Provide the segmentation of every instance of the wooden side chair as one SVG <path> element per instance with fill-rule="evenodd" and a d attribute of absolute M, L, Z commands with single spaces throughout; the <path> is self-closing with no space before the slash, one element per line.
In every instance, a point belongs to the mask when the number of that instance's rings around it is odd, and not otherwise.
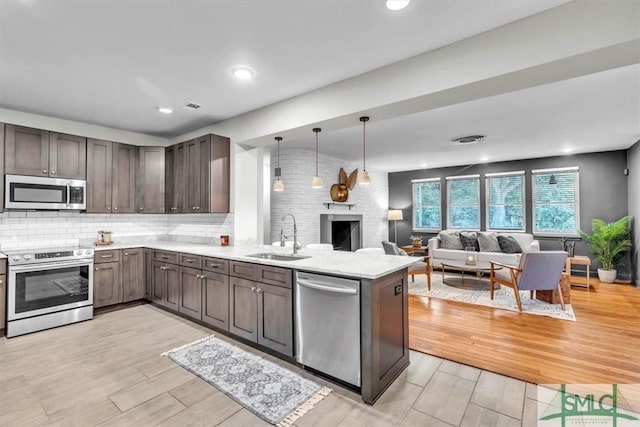
<path fill-rule="evenodd" d="M 558 290 L 561 306 L 564 311 L 565 307 L 560 286 L 560 280 L 566 260 L 568 254 L 563 251 L 542 251 L 540 252 L 526 252 L 522 254 L 520 261 L 519 266 L 512 266 L 496 262 L 490 262 L 490 298 L 494 299 L 494 289 L 495 283 L 509 287 L 514 290 L 516 300 L 519 311 L 522 312 L 522 307 L 519 290 L 530 290 L 532 298 L 535 290 Z"/>
<path fill-rule="evenodd" d="M 427 281 L 427 286 L 428 290 L 431 290 L 431 264 L 429 256 L 425 256 L 421 261 L 417 261 L 408 267 L 408 273 L 411 277 L 413 283 L 415 280 L 415 274 L 425 274 Z M 385 254 L 390 255 L 394 255 L 407 256 L 407 253 L 403 251 L 398 247 L 396 243 L 386 241 L 382 241 L 382 244 Z"/>

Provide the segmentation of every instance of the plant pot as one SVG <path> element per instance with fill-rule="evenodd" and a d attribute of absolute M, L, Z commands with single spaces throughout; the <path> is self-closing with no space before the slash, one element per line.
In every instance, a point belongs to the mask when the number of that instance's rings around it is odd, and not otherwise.
<path fill-rule="evenodd" d="M 615 269 L 609 270 L 602 269 L 598 269 L 598 276 L 600 281 L 604 283 L 613 283 L 615 280 L 617 275 L 617 271 Z"/>
<path fill-rule="evenodd" d="M 422 241 L 420 240 L 416 240 L 412 241 L 412 246 L 415 248 L 421 248 L 422 246 Z"/>

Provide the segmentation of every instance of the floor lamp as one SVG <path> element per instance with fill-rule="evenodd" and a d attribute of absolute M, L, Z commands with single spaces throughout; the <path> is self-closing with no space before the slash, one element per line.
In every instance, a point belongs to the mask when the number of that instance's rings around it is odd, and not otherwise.
<path fill-rule="evenodd" d="M 403 220 L 403 215 L 402 210 L 389 210 L 388 213 L 388 220 L 394 222 L 394 237 L 395 237 L 394 241 L 397 245 L 397 221 L 402 220 Z"/>

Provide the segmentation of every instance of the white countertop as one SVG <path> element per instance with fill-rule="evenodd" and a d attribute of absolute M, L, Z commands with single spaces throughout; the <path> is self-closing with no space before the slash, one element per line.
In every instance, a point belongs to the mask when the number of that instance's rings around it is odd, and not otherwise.
<path fill-rule="evenodd" d="M 375 279 L 407 267 L 421 259 L 413 257 L 363 254 L 357 254 L 353 252 L 337 251 L 326 251 L 305 249 L 299 250 L 298 254 L 310 257 L 292 261 L 283 261 L 255 258 L 246 255 L 264 252 L 282 254 L 292 254 L 292 247 L 283 248 L 267 245 L 228 246 L 226 247 L 170 241 L 148 241 L 150 242 L 126 243 L 116 243 L 104 246 L 95 246 L 96 251 L 120 249 L 140 247 L 152 249 L 186 253 L 197 255 L 282 267 L 311 272 L 331 274 L 335 275 L 369 279 Z"/>

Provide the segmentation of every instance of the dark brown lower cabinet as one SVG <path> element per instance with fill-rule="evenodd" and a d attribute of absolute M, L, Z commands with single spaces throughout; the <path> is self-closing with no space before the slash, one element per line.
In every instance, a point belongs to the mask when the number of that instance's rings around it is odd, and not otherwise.
<path fill-rule="evenodd" d="M 229 332 L 288 356 L 293 357 L 293 316 L 292 293 L 290 288 L 266 284 L 233 277 L 230 277 L 229 287 L 230 293 L 230 311 Z"/>
<path fill-rule="evenodd" d="M 152 284 L 153 290 L 151 300 L 156 303 L 179 312 L 179 266 L 157 261 L 153 261 L 152 266 Z"/>
<path fill-rule="evenodd" d="M 145 293 L 144 297 L 148 300 L 152 300 L 153 284 L 152 257 L 152 251 L 149 249 L 144 249 L 144 275 L 145 289 Z"/>
<path fill-rule="evenodd" d="M 200 320 L 202 319 L 202 282 L 204 277 L 201 273 L 201 270 L 187 267 L 180 267 L 179 272 L 180 295 L 179 296 L 179 312 L 187 315 L 193 318 Z"/>
<path fill-rule="evenodd" d="M 95 264 L 94 268 L 93 285 L 94 285 L 93 294 L 94 308 L 102 307 L 119 303 L 122 299 L 122 283 L 120 273 L 120 262 L 108 262 Z"/>
<path fill-rule="evenodd" d="M 293 357 L 293 324 L 292 320 L 293 314 L 292 292 L 291 289 L 262 283 L 258 283 L 257 291 L 258 303 L 258 337 L 257 342 L 261 345 L 286 355 Z"/>
<path fill-rule="evenodd" d="M 2 274 L 0 277 L 0 331 L 5 330 L 5 311 L 6 279 L 6 275 Z M 2 335 L 1 331 L 0 336 Z"/>
<path fill-rule="evenodd" d="M 229 332 L 253 342 L 257 342 L 258 334 L 258 312 L 257 308 L 258 302 L 255 283 L 251 281 L 234 277 L 230 277 L 229 284 L 230 299 L 229 328 Z"/>
<path fill-rule="evenodd" d="M 202 319 L 205 323 L 223 330 L 229 331 L 229 276 L 222 274 L 203 271 L 204 276 L 202 290 Z"/>
<path fill-rule="evenodd" d="M 140 247 L 133 249 L 126 249 L 122 251 L 122 276 L 123 298 L 123 302 L 127 302 L 141 299 L 145 296 L 144 264 L 143 251 Z"/>

